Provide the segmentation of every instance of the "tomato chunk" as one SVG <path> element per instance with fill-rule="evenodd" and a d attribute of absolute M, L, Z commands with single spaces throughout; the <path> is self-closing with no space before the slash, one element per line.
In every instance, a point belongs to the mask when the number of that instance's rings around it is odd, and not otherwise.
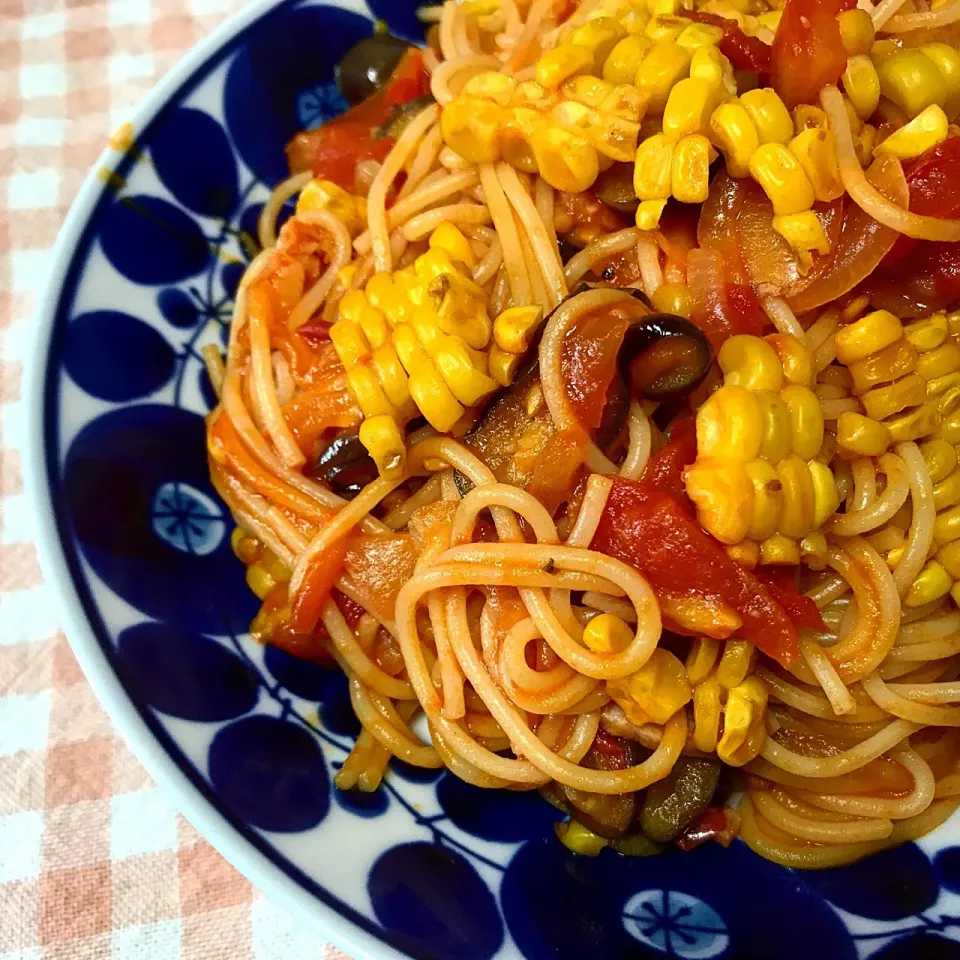
<path fill-rule="evenodd" d="M 755 573 L 756 578 L 763 584 L 774 599 L 785 611 L 796 628 L 825 632 L 827 628 L 814 601 L 808 597 L 798 592 L 795 585 L 792 572 L 783 568 L 769 567 L 758 569 Z"/>
<path fill-rule="evenodd" d="M 687 19 L 720 27 L 725 33 L 718 46 L 720 51 L 728 58 L 735 69 L 753 71 L 762 74 L 769 74 L 771 67 L 771 48 L 758 38 L 746 35 L 734 20 L 708 13 L 683 10 L 683 16 Z"/>
<path fill-rule="evenodd" d="M 763 652 L 785 666 L 792 664 L 799 652 L 795 628 L 787 613 L 755 577 L 730 558 L 720 543 L 705 533 L 677 499 L 648 483 L 615 478 L 591 547 L 630 565 L 648 580 L 658 599 L 666 628 L 682 633 L 697 633 L 724 639 L 734 634 L 755 644 Z"/>
<path fill-rule="evenodd" d="M 790 109 L 802 103 L 815 103 L 820 90 L 826 85 L 836 83 L 845 69 L 847 58 L 839 27 L 838 14 L 847 8 L 843 0 L 786 0 L 772 49 L 771 78 L 773 87 Z"/>
<path fill-rule="evenodd" d="M 641 480 L 652 488 L 671 495 L 682 501 L 686 498 L 683 477 L 684 468 L 695 462 L 697 455 L 695 421 L 692 415 L 685 415 L 676 419 L 671 425 L 667 444 L 649 459 Z"/>

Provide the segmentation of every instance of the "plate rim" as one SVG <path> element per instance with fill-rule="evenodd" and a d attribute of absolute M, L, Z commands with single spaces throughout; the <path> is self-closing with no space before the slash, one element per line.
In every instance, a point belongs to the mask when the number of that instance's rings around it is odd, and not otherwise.
<path fill-rule="evenodd" d="M 347 915 L 353 911 L 314 881 L 315 894 L 271 859 L 214 805 L 195 781 L 180 767 L 164 737 L 149 723 L 128 694 L 96 635 L 61 538 L 56 498 L 57 485 L 51 475 L 50 432 L 57 424 L 47 416 L 57 339 L 54 335 L 64 288 L 78 263 L 79 246 L 108 187 L 100 171 L 114 172 L 130 151 L 114 149 L 108 142 L 84 179 L 62 224 L 51 252 L 52 266 L 29 321 L 35 326 L 29 337 L 23 396 L 26 439 L 23 451 L 25 494 L 32 513 L 40 566 L 65 635 L 89 685 L 118 733 L 173 805 L 223 857 L 271 900 L 319 936 L 359 960 L 387 960 L 409 956 L 376 932 L 374 922 L 357 914 L 357 920 Z M 164 108 L 170 105 L 225 47 L 276 8 L 301 5 L 302 0 L 251 0 L 189 49 L 151 89 L 130 114 L 134 144 Z M 361 0 L 323 0 L 324 5 L 370 14 Z"/>

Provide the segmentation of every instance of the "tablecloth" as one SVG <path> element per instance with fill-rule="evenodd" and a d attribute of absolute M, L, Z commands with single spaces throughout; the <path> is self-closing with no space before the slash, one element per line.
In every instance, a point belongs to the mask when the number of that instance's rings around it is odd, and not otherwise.
<path fill-rule="evenodd" d="M 22 391 L 24 369 L 31 361 L 31 317 L 51 265 L 50 250 L 69 205 L 105 142 L 160 77 L 209 30 L 242 5 L 241 0 L 0 0 L 0 960 L 328 960 L 343 956 L 294 923 L 218 855 L 175 810 L 120 740 L 89 688 L 58 625 L 55 599 L 42 581 L 23 481 L 22 455 L 27 429 Z"/>

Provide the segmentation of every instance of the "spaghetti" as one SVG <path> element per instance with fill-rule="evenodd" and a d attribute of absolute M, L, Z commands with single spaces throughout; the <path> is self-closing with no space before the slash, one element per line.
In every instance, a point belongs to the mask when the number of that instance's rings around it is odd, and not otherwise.
<path fill-rule="evenodd" d="M 376 790 L 392 757 L 488 788 L 537 789 L 571 816 L 557 834 L 574 851 L 626 850 L 639 829 L 650 845 L 701 843 L 712 806 L 715 839 L 728 844 L 737 831 L 757 853 L 787 865 L 818 869 L 848 862 L 934 829 L 960 804 L 960 587 L 960 418 L 960 313 L 918 273 L 936 244 L 960 239 L 960 203 L 945 179 L 960 155 L 946 131 L 903 173 L 920 128 L 892 110 L 856 121 L 827 67 L 815 91 L 792 87 L 777 56 L 830 59 L 825 51 L 773 40 L 797 27 L 802 0 L 753 5 L 735 24 L 694 8 L 662 21 L 616 1 L 509 0 L 426 7 L 430 48 L 403 53 L 388 81 L 346 116 L 290 144 L 292 174 L 268 198 L 258 227 L 261 247 L 238 288 L 226 358 L 208 346 L 202 353 L 220 401 L 207 420 L 211 477 L 238 522 L 232 543 L 263 606 L 250 629 L 256 640 L 344 671 L 362 732 L 336 779 L 339 789 Z M 734 73 L 768 77 L 791 130 L 743 162 L 716 112 L 706 126 L 675 133 L 686 109 L 716 81 L 718 103 L 734 98 Z M 837 1 L 835 44 L 857 42 L 852 28 L 901 33 L 950 29 L 955 9 L 884 0 L 868 14 Z M 690 83 L 662 90 L 636 57 L 640 30 L 686 61 Z M 774 156 L 816 207 L 783 196 L 763 159 Z M 866 127 L 891 139 L 884 162 L 870 166 L 862 144 Z M 725 172 L 683 165 L 700 149 L 724 154 Z M 804 154 L 805 129 L 816 129 L 827 154 Z M 697 800 L 679 817 L 668 799 L 679 789 Z M 950 94 L 914 111 L 950 109 Z M 284 204 L 296 197 L 297 212 L 279 227 Z M 648 167 L 653 142 L 668 167 Z"/>

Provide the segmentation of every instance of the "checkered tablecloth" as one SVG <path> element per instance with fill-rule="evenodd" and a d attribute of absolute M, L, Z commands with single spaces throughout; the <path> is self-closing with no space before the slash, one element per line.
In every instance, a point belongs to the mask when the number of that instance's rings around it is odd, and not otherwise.
<path fill-rule="evenodd" d="M 116 735 L 84 679 L 56 620 L 55 600 L 43 584 L 23 482 L 21 453 L 26 439 L 25 404 L 21 396 L 24 369 L 30 362 L 31 318 L 50 268 L 50 251 L 68 207 L 106 140 L 162 75 L 203 35 L 242 5 L 242 0 L 0 0 L 0 960 L 328 960 L 341 956 L 267 901 L 181 818 Z"/>

